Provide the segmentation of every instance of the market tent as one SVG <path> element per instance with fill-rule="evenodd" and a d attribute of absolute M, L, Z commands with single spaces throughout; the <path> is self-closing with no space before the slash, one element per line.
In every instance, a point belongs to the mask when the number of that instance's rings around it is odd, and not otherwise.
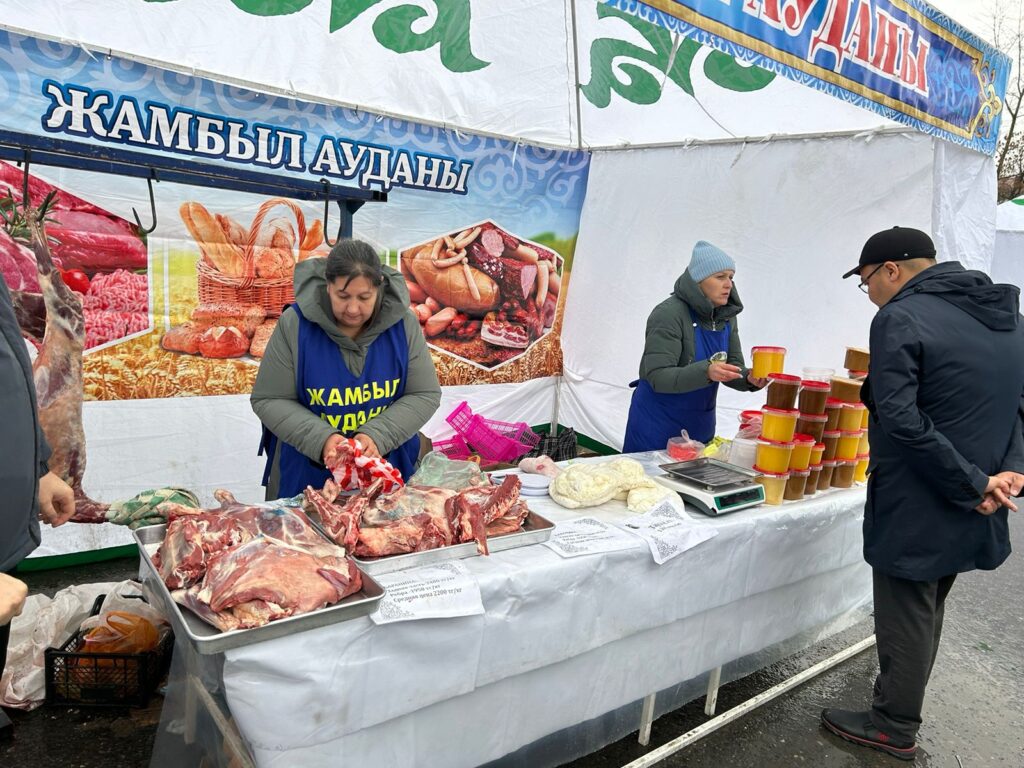
<path fill-rule="evenodd" d="M 1024 290 L 1024 197 L 1002 203 L 997 207 L 996 222 L 995 250 L 990 274 L 995 281 L 1013 284 Z"/>
<path fill-rule="evenodd" d="M 435 438 L 448 434 L 443 416 L 463 400 L 492 419 L 568 425 L 608 447 L 619 448 L 647 312 L 668 293 L 697 239 L 710 239 L 737 258 L 739 291 L 747 307 L 740 321 L 744 346 L 774 342 L 789 347 L 788 370 L 816 364 L 840 368 L 844 345 L 863 345 L 872 308 L 851 283 L 838 280 L 869 233 L 899 223 L 931 231 L 943 257 L 987 270 L 992 256 L 995 188 L 991 148 L 998 125 L 986 111 L 988 101 L 973 92 L 952 106 L 943 103 L 943 82 L 964 51 L 995 62 L 993 77 L 1003 77 L 1005 64 L 985 43 L 920 2 L 910 11 L 876 0 L 879 10 L 947 54 L 928 58 L 932 88 L 902 88 L 912 68 L 883 77 L 873 70 L 855 82 L 849 60 L 811 72 L 792 56 L 742 50 L 720 21 L 688 27 L 637 3 L 544 3 L 477 0 L 437 5 L 436 16 L 421 18 L 389 5 L 353 11 L 329 0 L 277 3 L 195 4 L 72 0 L 56 5 L 8 4 L 3 24 L 35 67 L 42 61 L 65 88 L 95 76 L 95 93 L 156 87 L 164 104 L 254 121 L 266 120 L 269 101 L 296 136 L 339 118 L 338 136 L 375 145 L 379 162 L 395 131 L 424 138 L 424 151 L 468 155 L 491 143 L 503 153 L 471 174 L 472 187 L 503 201 L 502 216 L 546 217 L 551 206 L 584 204 L 576 228 L 567 217 L 549 233 L 572 260 L 560 336 L 565 368 L 535 376 L 482 373 L 445 386 L 441 410 L 423 431 Z M 188 486 L 209 500 L 214 487 L 231 487 L 241 499 L 260 496 L 259 426 L 243 393 L 199 397 L 176 395 L 85 402 L 84 418 L 89 447 L 88 492 L 108 502 L 168 482 Z M 355 233 L 391 251 L 480 219 L 463 211 L 466 195 L 410 195 L 401 208 L 397 186 L 388 205 L 363 207 L 355 217 Z M 124 218 L 145 205 L 143 184 L 80 172 L 37 170 L 41 177 L 67 185 Z M 175 214 L 160 217 L 165 246 L 151 246 L 150 265 L 173 264 L 176 246 L 189 237 Z M 18 90 L 26 77 L 9 52 L 0 57 L 12 102 L 38 100 L 40 91 Z M 733 411 L 757 400 L 726 391 L 720 400 L 722 432 L 728 434 Z M 161 184 L 159 201 L 171 210 L 190 199 L 188 189 Z M 34 101 L 17 130 L 48 139 Z M 279 177 L 309 180 L 319 175 L 298 165 L 274 169 Z M 228 167 L 227 158 L 192 153 L 190 161 Z M 149 147 L 140 151 L 180 157 L 180 148 Z M 540 178 L 542 191 L 523 195 L 524 186 Z M 317 145 L 310 140 L 304 160 L 311 166 Z M 316 205 L 306 205 L 307 219 L 321 215 Z M 239 203 L 252 215 L 260 200 Z M 164 305 L 163 327 L 175 321 Z"/>

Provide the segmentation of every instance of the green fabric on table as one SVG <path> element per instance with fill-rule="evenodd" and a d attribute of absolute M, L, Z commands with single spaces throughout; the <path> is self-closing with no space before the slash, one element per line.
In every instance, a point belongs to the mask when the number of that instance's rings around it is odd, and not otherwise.
<path fill-rule="evenodd" d="M 200 508 L 199 499 L 194 493 L 186 489 L 173 487 L 167 487 L 158 489 L 146 490 L 127 500 L 112 503 L 106 514 L 108 522 L 127 526 L 132 529 L 153 525 L 166 523 L 166 514 L 159 509 L 160 505 L 167 503 L 174 503 L 193 508 Z"/>

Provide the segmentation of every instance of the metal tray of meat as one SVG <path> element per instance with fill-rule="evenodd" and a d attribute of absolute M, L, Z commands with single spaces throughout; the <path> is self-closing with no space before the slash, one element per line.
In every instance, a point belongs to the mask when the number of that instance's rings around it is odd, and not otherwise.
<path fill-rule="evenodd" d="M 365 574 L 379 575 L 421 566 L 432 565 L 440 562 L 471 557 L 478 555 L 477 544 L 473 541 L 423 551 L 365 559 L 354 558 L 357 565 Z M 554 529 L 554 523 L 532 511 L 528 515 L 519 531 L 487 538 L 489 552 L 493 553 L 544 542 L 550 539 Z"/>
<path fill-rule="evenodd" d="M 169 590 L 163 582 L 152 560 L 152 556 L 164 539 L 167 525 L 158 525 L 136 529 L 133 534 L 140 551 L 144 583 L 153 600 L 170 619 L 176 636 L 188 638 L 198 653 L 208 655 L 364 616 L 374 611 L 385 592 L 384 588 L 362 569 L 362 589 L 333 605 L 314 611 L 277 620 L 260 627 L 227 631 L 222 631 L 204 621 L 190 611 L 174 601 Z"/>

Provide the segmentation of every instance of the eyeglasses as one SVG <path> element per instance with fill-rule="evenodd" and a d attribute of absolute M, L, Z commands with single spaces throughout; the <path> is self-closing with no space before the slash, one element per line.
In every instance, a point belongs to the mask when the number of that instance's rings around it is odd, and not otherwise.
<path fill-rule="evenodd" d="M 873 276 L 880 270 L 884 267 L 884 264 L 881 264 L 859 283 L 858 287 L 863 293 L 868 294 L 868 283 Z"/>

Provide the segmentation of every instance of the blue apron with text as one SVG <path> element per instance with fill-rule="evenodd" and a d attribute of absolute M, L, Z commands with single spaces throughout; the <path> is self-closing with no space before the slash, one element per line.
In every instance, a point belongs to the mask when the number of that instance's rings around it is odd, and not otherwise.
<path fill-rule="evenodd" d="M 362 426 L 403 395 L 408 367 L 408 346 L 403 322 L 396 322 L 369 345 L 361 376 L 355 376 L 350 372 L 336 343 L 321 327 L 305 318 L 297 304 L 292 304 L 299 320 L 296 392 L 298 402 L 326 421 L 347 438 L 361 431 Z M 288 443 L 280 442 L 280 475 L 278 497 L 289 498 L 302 492 L 308 484 L 320 489 L 331 474 L 317 461 L 313 461 Z M 412 475 L 419 453 L 419 435 L 415 434 L 385 457 L 407 479 Z M 264 427 L 262 448 L 267 451 L 267 463 L 262 484 L 267 485 L 278 439 Z"/>
<path fill-rule="evenodd" d="M 716 425 L 716 405 L 719 385 L 716 381 L 693 391 L 677 394 L 657 393 L 645 379 L 630 382 L 630 387 L 635 387 L 631 400 L 623 449 L 624 453 L 665 450 L 668 439 L 679 435 L 682 429 L 686 429 L 691 439 L 706 443 L 714 437 Z M 695 348 L 694 361 L 708 360 L 715 353 L 728 351 L 730 325 L 727 321 L 721 330 L 713 331 L 702 328 L 692 308 L 690 313 L 694 326 Z"/>

